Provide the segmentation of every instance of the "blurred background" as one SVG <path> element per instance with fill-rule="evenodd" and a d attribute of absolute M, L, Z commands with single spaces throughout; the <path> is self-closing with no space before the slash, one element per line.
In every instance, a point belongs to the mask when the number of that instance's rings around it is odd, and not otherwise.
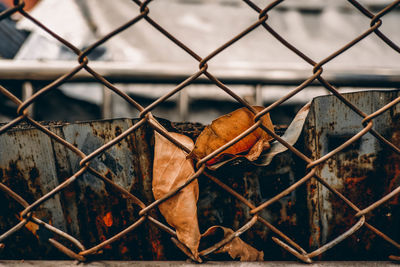
<path fill-rule="evenodd" d="M 143 106 L 149 105 L 198 70 L 198 62 L 145 21 L 142 20 L 116 36 L 89 54 L 90 65 Z M 312 66 L 303 60 L 279 42 L 262 27 L 259 27 L 210 60 L 208 70 L 251 104 L 267 106 L 291 91 L 312 75 Z M 22 16 L 16 14 L 0 22 L 0 84 L 21 98 L 26 99 L 44 86 L 77 66 L 77 56 L 65 46 Z M 287 0 L 280 4 L 269 13 L 268 24 L 284 38 L 313 60 L 319 62 L 370 28 L 370 20 L 345 0 Z M 172 0 L 151 2 L 149 16 L 179 40 L 203 58 L 257 21 L 259 15 L 244 2 L 236 0 Z M 139 14 L 139 7 L 130 0 L 29 0 L 25 8 L 35 18 L 80 49 L 85 49 L 97 40 Z M 109 90 L 82 71 L 70 81 L 42 96 L 31 106 L 30 113 L 38 120 L 81 121 L 106 118 L 135 118 L 139 113 L 119 96 Z M 400 55 L 373 34 L 324 66 L 324 77 L 343 92 L 359 90 L 400 88 Z M 215 85 L 203 79 L 189 86 L 160 105 L 153 111 L 153 115 L 174 121 L 187 121 L 207 124 L 217 117 L 232 111 L 241 105 Z M 302 91 L 272 111 L 271 116 L 274 124 L 287 125 L 302 106 L 316 96 L 330 93 L 317 83 Z M 383 24 L 380 29 L 395 43 L 400 44 L 400 8 L 383 16 Z M 16 106 L 4 96 L 0 94 L 0 122 L 6 122 L 16 117 Z M 387 0 L 359 0 L 372 12 L 378 12 L 393 1 Z M 12 6 L 12 0 L 0 0 L 0 11 Z M 272 1 L 254 1 L 262 9 Z"/>

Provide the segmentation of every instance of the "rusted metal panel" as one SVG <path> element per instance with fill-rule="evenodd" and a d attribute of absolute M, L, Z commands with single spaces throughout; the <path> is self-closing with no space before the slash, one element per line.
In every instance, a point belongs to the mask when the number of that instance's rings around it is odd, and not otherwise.
<path fill-rule="evenodd" d="M 77 238 L 85 247 L 89 248 L 120 232 L 139 219 L 139 207 L 116 190 L 87 171 L 67 188 L 44 203 L 35 211 L 35 216 Z M 31 203 L 47 193 L 80 169 L 79 163 L 81 158 L 64 146 L 40 131 L 27 125 L 20 125 L 19 127 L 0 136 L 0 181 Z M 141 191 L 140 197 L 146 204 L 154 201 L 151 194 L 142 192 L 143 185 L 151 182 L 151 141 L 151 130 L 146 127 L 142 127 L 132 134 L 91 161 L 90 166 L 118 185 L 129 191 Z M 144 260 L 167 259 L 163 247 L 169 242 L 169 236 L 149 224 L 143 224 L 132 234 L 128 235 L 112 246 L 105 247 L 102 252 L 105 259 L 137 259 Z M 50 125 L 49 129 L 87 154 L 92 152 L 114 138 L 133 125 L 132 120 L 122 119 L 116 120 L 70 124 Z M 65 257 L 47 243 L 46 239 L 53 235 L 48 232 L 39 236 L 45 239 L 39 240 L 24 228 L 8 239 L 1 255 L 2 258 L 47 259 Z M 18 214 L 23 208 L 13 200 L 0 193 L 3 204 L 0 209 L 0 231 L 4 233 L 19 222 Z M 168 253 L 181 255 L 174 246 L 169 246 Z M 151 215 L 157 219 L 158 214 L 155 210 Z"/>
<path fill-rule="evenodd" d="M 371 134 L 367 133 L 358 140 L 345 149 L 319 165 L 317 173 L 328 183 L 360 208 L 365 208 L 390 192 L 400 185 L 399 167 L 400 161 L 399 155 L 390 150 Z M 335 96 L 326 96 L 315 98 L 305 127 L 305 146 L 312 159 L 318 159 L 345 142 L 363 129 L 362 122 L 362 117 L 354 112 Z M 314 249 L 330 241 L 344 232 L 358 221 L 354 216 L 356 212 L 315 179 L 308 183 L 308 200 L 310 231 L 310 247 Z M 345 241 L 324 254 L 324 259 L 337 259 L 338 254 L 344 259 L 385 259 L 394 250 L 388 244 L 364 227 Z M 398 225 L 400 225 L 400 210 L 398 196 L 368 214 L 366 220 L 395 240 L 400 240 Z M 400 95 L 399 91 L 374 91 L 345 94 L 345 98 L 367 114 L 371 114 Z M 374 120 L 374 129 L 394 144 L 399 145 L 398 135 L 400 135 L 399 104 L 389 111 L 382 114 Z"/>
<path fill-rule="evenodd" d="M 51 148 L 51 142 L 47 136 L 39 131 L 33 129 L 26 131 L 22 136 L 16 132 L 6 132 L 4 138 L 0 138 L 0 147 L 2 147 L 0 154 L 0 163 L 3 183 L 15 188 L 16 192 L 28 201 L 32 201 L 36 198 L 48 192 L 53 188 L 59 184 L 55 179 L 57 171 L 55 167 L 55 161 L 53 152 Z M 62 218 L 59 195 L 45 203 L 41 207 L 37 212 L 46 214 L 45 209 L 51 213 L 46 215 L 54 218 L 53 223 L 57 228 L 65 229 L 65 225 L 64 221 L 56 218 Z M 41 166 L 50 166 L 46 169 L 38 168 Z"/>
<path fill-rule="evenodd" d="M 35 212 L 35 216 L 75 237 L 88 249 L 113 236 L 139 219 L 139 206 L 90 172 L 85 172 L 82 176 L 54 197 L 43 203 Z M 27 125 L 21 125 L 0 136 L 0 146 L 5 149 L 0 150 L 0 181 L 14 190 L 30 203 L 36 200 L 64 181 L 79 170 L 81 158 L 65 146 L 38 130 Z M 306 250 L 312 251 L 340 235 L 356 223 L 355 212 L 314 178 L 307 184 L 301 186 L 257 214 L 262 217 Z M 386 148 L 369 133 L 343 151 L 318 166 L 318 173 L 325 181 L 359 207 L 364 208 L 388 193 L 400 185 L 400 157 Z M 139 198 L 147 205 L 154 201 L 151 186 L 153 141 L 153 129 L 145 123 L 126 138 L 90 161 L 90 166 L 104 176 Z M 219 180 L 251 202 L 256 207 L 261 205 L 305 176 L 305 162 L 288 150 L 275 156 L 268 166 L 255 166 L 245 160 L 233 161 L 212 172 Z M 318 159 L 361 130 L 361 117 L 353 112 L 334 96 L 315 98 L 306 122 L 303 135 L 296 144 L 297 148 L 308 153 L 312 159 Z M 187 258 L 170 242 L 170 236 L 148 221 L 112 245 L 104 247 L 96 259 L 153 260 L 174 260 Z M 201 233 L 213 224 L 238 229 L 247 223 L 252 217 L 249 206 L 223 189 L 207 176 L 203 175 L 199 177 L 200 194 L 198 205 L 198 216 Z M 49 124 L 49 129 L 88 155 L 134 125 L 138 120 L 118 119 L 72 124 Z M 62 259 L 66 257 L 44 241 L 52 236 L 72 250 L 76 249 L 68 242 L 42 229 L 35 232 L 39 239 L 24 227 L 5 241 L 5 246 L 0 257 L 10 259 Z M 364 226 L 357 233 L 323 254 L 323 259 L 387 259 L 388 254 L 397 252 Z M 294 258 L 288 252 L 280 248 L 271 239 L 277 233 L 261 223 L 257 223 L 240 237 L 265 254 L 265 260 L 278 260 Z M 400 234 L 397 226 L 400 222 L 399 197 L 395 197 L 367 215 L 367 221 L 394 239 L 399 240 Z M 398 91 L 345 94 L 346 98 L 368 114 L 373 112 L 399 95 Z M 400 107 L 395 107 L 375 119 L 374 128 L 396 145 L 400 145 Z M 5 194 L 0 194 L 1 201 L 8 204 L 0 207 L 0 232 L 4 233 L 19 222 L 18 214 L 23 208 Z M 195 139 L 201 131 L 202 125 L 188 123 L 174 124 L 160 119 L 161 124 L 170 131 L 179 131 Z M 147 214 L 165 223 L 155 207 Z"/>
<path fill-rule="evenodd" d="M 57 173 L 55 162 L 54 154 L 51 147 L 51 141 L 46 135 L 35 129 L 30 129 L 22 131 L 9 131 L 0 137 L 0 172 L 1 182 L 10 187 L 27 201 L 32 202 L 59 184 L 55 178 Z M 30 232 L 24 228 L 16 237 L 11 244 L 11 249 L 7 249 L 7 245 L 3 252 L 4 257 L 14 258 L 19 256 L 18 248 L 23 248 L 28 258 L 37 257 L 41 258 L 41 251 L 49 251 L 49 246 L 45 243 L 41 242 Z M 59 194 L 39 207 L 35 213 L 39 217 L 44 221 L 48 222 L 60 229 L 65 230 L 66 224 L 63 217 Z M 2 201 L 0 216 L 0 226 L 2 233 L 6 231 L 19 222 L 19 212 L 24 208 L 12 199 L 1 194 Z M 47 233 L 38 231 L 37 235 L 41 238 L 45 237 Z M 26 242 L 31 246 L 25 246 Z M 55 255 L 60 256 L 56 251 Z"/>
<path fill-rule="evenodd" d="M 87 171 L 80 178 L 54 197 L 40 206 L 35 215 L 75 237 L 87 248 L 95 245 L 114 235 L 139 219 L 138 213 L 140 209 L 111 187 Z M 23 125 L 0 136 L 0 141 L 8 150 L 2 150 L 1 159 L 1 180 L 31 203 L 55 187 L 80 169 L 80 157 L 64 146 L 36 129 Z M 91 167 L 138 197 L 147 205 L 154 201 L 151 188 L 153 131 L 149 126 L 144 125 L 119 143 L 113 146 L 91 161 Z M 215 173 L 225 183 L 257 205 L 268 199 L 276 192 L 283 189 L 296 179 L 295 169 L 289 166 L 295 165 L 288 151 L 277 156 L 268 168 L 254 166 L 242 161 L 222 169 Z M 168 235 L 150 223 L 146 223 L 111 246 L 107 246 L 97 258 L 112 259 L 141 260 L 184 259 L 185 257 L 171 242 Z M 212 225 L 223 225 L 235 229 L 239 228 L 251 218 L 248 207 L 220 188 L 203 175 L 200 179 L 200 199 L 198 204 L 199 218 L 202 233 Z M 129 128 L 136 122 L 126 119 L 118 119 L 83 123 L 50 125 L 49 129 L 78 148 L 87 155 Z M 28 230 L 22 230 L 8 239 L 1 258 L 47 259 L 51 253 L 53 258 L 66 258 L 43 240 L 37 240 Z M 296 236 L 297 212 L 293 209 L 296 200 L 295 192 L 260 213 L 264 218 Z M 243 238 L 258 248 L 268 252 L 267 256 L 276 259 L 283 259 L 285 254 L 271 240 L 271 232 L 263 225 L 257 224 L 252 231 L 245 232 Z M 12 204 L 13 200 L 6 198 L 1 215 L 0 231 L 4 232 L 20 221 L 16 216 L 23 208 Z M 160 120 L 164 127 L 171 131 L 179 131 L 195 139 L 202 131 L 203 125 L 186 123 L 174 124 L 164 120 Z M 31 243 L 40 249 L 30 251 L 29 246 L 11 242 L 16 239 Z M 165 222 L 156 209 L 152 209 L 148 214 Z M 15 218 L 10 222 L 10 214 L 15 214 Z M 36 171 L 30 171 L 34 165 Z M 73 250 L 73 246 L 68 247 Z"/>

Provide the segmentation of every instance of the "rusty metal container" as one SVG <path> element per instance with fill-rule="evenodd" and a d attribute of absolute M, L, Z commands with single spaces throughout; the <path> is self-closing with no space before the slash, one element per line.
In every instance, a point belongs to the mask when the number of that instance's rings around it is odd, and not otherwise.
<path fill-rule="evenodd" d="M 89 248 L 116 234 L 138 220 L 140 208 L 113 188 L 88 172 L 54 197 L 45 202 L 34 212 L 37 217 L 78 239 L 85 247 Z M 20 195 L 30 204 L 57 186 L 80 168 L 78 156 L 37 129 L 27 125 L 21 125 L 0 136 L 0 181 Z M 261 216 L 308 251 L 318 248 L 338 236 L 355 223 L 354 211 L 314 179 L 260 212 Z M 318 175 L 362 209 L 400 185 L 400 158 L 368 133 L 359 140 L 318 167 Z M 151 188 L 153 131 L 146 124 L 90 162 L 92 167 L 139 198 L 147 205 L 154 201 Z M 213 173 L 216 177 L 257 206 L 279 193 L 305 175 L 306 163 L 289 151 L 277 155 L 268 166 L 255 166 L 244 160 L 233 161 Z M 348 108 L 334 96 L 325 96 L 314 99 L 301 136 L 295 146 L 313 159 L 321 157 L 361 130 L 361 118 Z M 152 224 L 146 222 L 111 245 L 103 248 L 97 259 L 142 260 L 182 260 L 187 258 L 170 240 L 170 236 Z M 213 224 L 238 229 L 251 219 L 250 209 L 204 175 L 199 178 L 200 193 L 198 207 L 198 216 L 201 233 Z M 87 154 L 114 138 L 138 121 L 129 119 L 109 120 L 69 124 L 61 123 L 49 123 L 49 129 Z M 348 260 L 387 259 L 388 254 L 397 253 L 394 247 L 364 227 L 343 242 L 324 253 L 320 259 Z M 53 234 L 40 227 L 36 232 L 24 227 L 6 240 L 0 259 L 63 259 L 68 258 L 46 242 Z M 400 240 L 400 210 L 397 196 L 367 215 L 367 221 L 395 240 Z M 264 252 L 266 260 L 296 259 L 272 241 L 273 231 L 261 223 L 257 223 L 240 238 Z M 346 98 L 368 114 L 400 95 L 399 91 L 384 92 L 368 92 L 345 94 Z M 400 146 L 400 107 L 396 106 L 374 120 L 374 128 L 396 145 Z M 19 213 L 23 208 L 6 194 L 0 193 L 0 233 L 4 233 L 19 222 Z M 196 139 L 204 126 L 196 124 L 159 121 L 170 131 L 177 131 Z M 150 212 L 151 216 L 165 223 L 156 207 Z M 67 247 L 68 242 L 61 240 Z"/>
<path fill-rule="evenodd" d="M 43 203 L 34 213 L 38 218 L 75 237 L 87 248 L 94 246 L 118 233 L 139 219 L 139 207 L 124 197 L 117 191 L 90 173 L 86 173 L 54 197 Z M 75 154 L 34 127 L 24 124 L 7 132 L 0 136 L 0 181 L 18 194 L 30 204 L 54 188 L 78 170 L 80 158 Z M 147 205 L 154 201 L 151 188 L 153 129 L 145 125 L 92 161 L 91 166 L 101 173 L 139 198 Z M 257 167 L 245 162 L 236 162 L 220 169 L 214 173 L 221 181 L 258 205 L 296 180 L 294 162 L 288 151 L 277 156 L 268 167 Z M 170 236 L 150 223 L 145 223 L 116 242 L 104 248 L 95 259 L 150 260 L 183 260 L 187 257 L 171 243 Z M 199 179 L 200 193 L 198 205 L 198 216 L 201 233 L 213 225 L 222 225 L 236 230 L 251 219 L 249 208 L 204 176 Z M 114 138 L 134 124 L 137 120 L 121 119 L 68 124 L 62 123 L 49 123 L 48 128 L 87 154 Z M 68 241 L 61 240 L 42 227 L 34 233 L 25 227 L 4 241 L 5 247 L 0 255 L 4 259 L 66 259 L 66 256 L 46 242 L 49 237 L 55 238 L 68 247 Z M 296 211 L 296 192 L 277 202 L 268 209 L 261 212 L 262 216 L 282 230 L 301 239 L 305 239 L 305 232 L 297 229 L 299 216 L 305 222 L 304 212 Z M 260 250 L 267 251 L 265 259 L 284 259 L 290 254 L 276 246 L 271 239 L 272 233 L 263 224 L 256 224 L 253 228 L 242 235 L 243 239 Z M 19 222 L 19 213 L 23 208 L 6 194 L 0 193 L 2 204 L 0 208 L 0 232 L 4 233 Z M 178 131 L 194 139 L 198 136 L 202 129 L 203 125 L 188 123 L 173 123 L 163 120 L 158 120 L 170 131 Z M 165 223 L 157 208 L 151 211 L 150 215 Z M 306 223 L 299 229 L 307 229 Z M 304 204 L 300 210 L 306 209 Z M 77 250 L 73 246 L 69 246 L 73 250 Z"/>

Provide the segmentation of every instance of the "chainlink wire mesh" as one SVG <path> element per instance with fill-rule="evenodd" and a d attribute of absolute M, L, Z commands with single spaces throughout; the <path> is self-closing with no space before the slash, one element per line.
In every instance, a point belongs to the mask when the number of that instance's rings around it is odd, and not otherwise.
<path fill-rule="evenodd" d="M 176 245 L 189 257 L 193 259 L 190 251 L 176 239 L 176 234 L 174 230 L 149 215 L 149 211 L 156 208 L 161 203 L 174 195 L 202 174 L 218 184 L 222 190 L 226 191 L 251 209 L 252 219 L 216 245 L 200 252 L 201 257 L 213 252 L 234 238 L 251 229 L 258 221 L 274 233 L 273 241 L 303 262 L 309 263 L 314 258 L 322 254 L 353 234 L 364 226 L 399 250 L 400 244 L 369 223 L 366 218 L 367 214 L 400 192 L 400 186 L 363 210 L 330 185 L 315 171 L 318 165 L 340 152 L 369 132 L 382 143 L 399 155 L 400 149 L 373 129 L 374 119 L 400 102 L 400 96 L 369 115 L 365 113 L 347 99 L 323 77 L 323 69 L 324 65 L 342 54 L 362 40 L 370 35 L 376 35 L 388 46 L 400 54 L 400 47 L 378 29 L 383 25 L 382 17 L 400 4 L 400 0 L 394 1 L 377 13 L 372 13 L 359 2 L 355 0 L 347 0 L 351 5 L 370 20 L 370 26 L 361 34 L 341 48 L 318 62 L 309 57 L 284 38 L 268 24 L 269 12 L 285 0 L 273 1 L 265 7 L 260 7 L 250 0 L 243 0 L 258 16 L 250 26 L 205 57 L 200 56 L 151 18 L 149 1 L 132 0 L 139 10 L 140 14 L 111 32 L 82 51 L 32 16 L 24 8 L 24 0 L 14 1 L 14 6 L 0 13 L 0 20 L 17 13 L 31 21 L 76 54 L 77 58 L 76 67 L 42 88 L 23 102 L 7 89 L 0 85 L 0 92 L 18 106 L 14 119 L 0 128 L 0 134 L 4 134 L 11 128 L 25 121 L 80 157 L 80 170 L 31 204 L 4 184 L 0 183 L 1 190 L 23 207 L 20 222 L 0 236 L 0 242 L 22 229 L 28 222 L 43 226 L 56 235 L 72 243 L 75 249 L 51 238 L 47 239 L 52 245 L 68 256 L 79 261 L 85 261 L 89 255 L 94 255 L 100 250 L 132 231 L 145 222 L 150 222 L 170 234 Z M 105 151 L 136 131 L 141 126 L 146 124 L 188 153 L 191 152 L 161 128 L 151 113 L 152 110 L 172 96 L 183 90 L 201 76 L 204 76 L 254 114 L 255 125 L 222 147 L 197 162 L 195 174 L 175 190 L 147 206 L 140 199 L 94 169 L 90 166 L 91 160 L 105 152 Z M 140 21 L 145 21 L 172 42 L 183 50 L 199 63 L 199 69 L 165 95 L 146 107 L 144 107 L 91 68 L 88 56 L 93 50 L 129 27 L 133 27 Z M 27 111 L 30 106 L 41 96 L 64 83 L 83 69 L 92 75 L 96 80 L 121 97 L 140 112 L 140 120 L 127 130 L 87 155 L 73 145 L 51 131 L 45 126 L 32 118 Z M 223 83 L 208 70 L 207 62 L 257 28 L 262 28 L 274 37 L 285 47 L 310 65 L 310 77 L 285 96 L 257 113 L 251 106 Z M 140 218 L 118 234 L 89 249 L 84 247 L 76 238 L 35 217 L 35 210 L 50 198 L 59 193 L 87 172 L 92 174 L 114 188 L 124 196 L 132 200 L 140 209 Z M 310 85 L 316 80 L 362 118 L 362 130 L 339 146 L 320 158 L 312 159 L 286 142 L 281 137 L 262 125 L 260 118 Z M 205 163 L 223 151 L 227 146 L 231 146 L 256 128 L 261 128 L 286 147 L 306 164 L 307 174 L 292 185 L 259 206 L 255 206 L 251 202 L 208 172 Z M 342 234 L 314 251 L 308 252 L 288 236 L 259 215 L 260 211 L 296 189 L 302 184 L 313 178 L 354 210 L 354 225 Z M 399 260 L 399 256 L 391 256 L 391 260 Z"/>

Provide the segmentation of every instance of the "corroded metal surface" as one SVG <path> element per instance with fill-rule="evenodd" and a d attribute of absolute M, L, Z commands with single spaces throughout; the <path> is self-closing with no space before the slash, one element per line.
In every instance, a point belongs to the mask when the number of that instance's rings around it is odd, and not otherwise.
<path fill-rule="evenodd" d="M 317 173 L 328 183 L 361 209 L 365 208 L 400 186 L 399 166 L 400 162 L 399 155 L 380 143 L 373 135 L 368 133 L 340 152 L 318 166 Z M 346 106 L 334 96 L 315 98 L 305 128 L 305 147 L 310 153 L 311 158 L 318 159 L 343 143 L 362 130 L 361 117 Z M 311 231 L 310 246 L 316 248 L 344 232 L 356 222 L 355 211 L 316 180 L 309 182 L 308 189 L 308 207 L 310 211 L 310 227 Z M 381 259 L 395 252 L 391 246 L 380 239 L 378 235 L 370 235 L 369 229 L 365 228 L 356 235 L 354 235 L 326 254 L 327 259 L 334 258 L 339 254 L 346 259 Z M 400 234 L 397 226 L 400 225 L 400 207 L 397 195 L 367 215 L 367 220 L 396 240 L 400 240 Z M 369 114 L 400 96 L 400 91 L 384 92 L 363 92 L 345 95 L 345 97 L 364 112 Z M 395 145 L 399 146 L 399 122 L 400 110 L 398 106 L 384 113 L 375 121 L 374 129 Z"/>
<path fill-rule="evenodd" d="M 106 240 L 138 219 L 138 206 L 101 180 L 89 173 L 85 173 L 74 183 L 59 194 L 45 202 L 35 212 L 35 216 L 61 230 L 77 237 L 84 246 L 90 246 Z M 39 198 L 64 181 L 79 169 L 79 157 L 41 132 L 36 129 L 20 129 L 13 131 L 9 131 L 0 137 L 1 148 L 14 145 L 12 150 L 1 150 L 0 163 L 1 182 L 10 188 L 30 203 Z M 130 136 L 108 150 L 100 157 L 94 158 L 90 166 L 126 190 L 141 191 L 136 185 L 145 185 L 144 180 L 148 180 L 148 176 L 143 176 L 144 169 L 150 166 L 139 162 L 135 165 L 141 151 L 136 149 L 137 143 L 135 136 Z M 63 125 L 48 128 L 69 142 L 85 153 L 90 153 L 93 149 L 114 138 L 132 125 L 132 120 L 120 120 Z M 122 259 L 166 259 L 161 244 L 154 245 L 158 249 L 152 249 L 150 240 L 162 240 L 158 230 L 143 226 L 139 235 L 128 236 L 123 244 L 114 247 L 108 246 L 103 251 L 103 256 L 107 258 Z M 15 238 L 21 242 L 30 242 L 33 246 L 25 247 L 22 251 L 12 256 L 13 251 L 21 250 L 24 246 L 18 243 L 8 244 L 3 252 L 3 257 L 23 256 L 27 258 L 48 258 L 51 253 L 44 242 L 39 242 L 25 229 Z M 18 222 L 19 213 L 22 207 L 2 194 L 3 202 L 11 205 L 2 205 L 0 227 L 4 233 L 13 223 Z M 147 132 L 140 129 L 137 133 L 142 146 L 149 144 L 139 136 Z M 39 253 L 33 248 L 46 246 L 47 253 Z M 142 197 L 148 202 L 152 202 L 152 196 L 144 193 Z M 150 157 L 150 153 L 142 153 L 139 157 Z M 52 233 L 46 232 L 43 240 L 50 237 Z M 36 231 L 37 235 L 42 239 L 41 232 Z M 141 245 L 132 246 L 135 242 Z M 61 257 L 56 252 L 55 257 Z M 34 249 L 29 252 L 29 247 Z M 153 255 L 157 251 L 158 255 Z"/>
<path fill-rule="evenodd" d="M 59 194 L 47 201 L 35 211 L 35 216 L 57 228 L 75 237 L 87 248 L 104 241 L 139 219 L 137 205 L 122 197 L 120 193 L 90 173 L 85 173 L 74 183 L 67 187 Z M 41 197 L 80 169 L 79 164 L 79 157 L 38 130 L 27 125 L 22 125 L 0 136 L 0 145 L 16 144 L 13 151 L 1 153 L 0 172 L 2 182 L 30 203 Z M 146 203 L 154 201 L 151 189 L 152 147 L 152 131 L 147 127 L 141 127 L 135 134 L 117 144 L 100 156 L 93 159 L 91 166 L 110 180 L 137 196 Z M 222 168 L 215 174 L 225 183 L 257 205 L 272 196 L 276 190 L 282 190 L 295 180 L 294 162 L 289 153 L 285 153 L 276 157 L 269 167 L 256 167 L 244 162 L 235 163 L 233 167 Z M 167 236 L 151 223 L 123 238 L 117 245 L 104 247 L 98 257 L 108 259 L 133 259 L 156 260 L 182 258 L 182 254 L 175 249 Z M 250 209 L 228 193 L 222 193 L 217 184 L 203 176 L 200 180 L 199 218 L 202 232 L 213 225 L 225 225 L 235 229 L 251 218 Z M 49 129 L 69 142 L 88 155 L 97 147 L 114 138 L 134 124 L 132 120 L 121 119 L 73 124 L 51 124 Z M 17 258 L 21 257 L 34 259 L 63 258 L 57 251 L 44 241 L 54 236 L 51 232 L 41 229 L 34 234 L 25 228 L 12 239 L 30 243 L 38 250 L 34 250 L 19 243 L 8 243 L 1 257 L 8 258 Z M 289 228 L 297 225 L 297 211 L 293 210 L 296 202 L 295 194 L 291 194 L 272 207 L 270 211 L 262 210 L 261 215 L 276 223 L 281 228 L 299 236 Z M 244 239 L 249 240 L 261 249 L 274 252 L 274 259 L 283 259 L 284 255 L 272 242 L 271 238 L 272 233 L 260 224 L 254 226 L 255 232 L 246 232 Z M 18 222 L 18 218 L 21 207 L 9 198 L 5 198 L 1 213 L 0 230 L 4 232 Z M 178 131 L 195 139 L 199 134 L 203 126 L 196 124 L 184 123 L 174 124 L 164 120 L 159 121 L 170 131 Z M 156 218 L 160 218 L 156 210 L 152 210 L 151 215 Z M 46 253 L 37 254 L 39 250 L 45 249 Z M 236 209 L 226 208 L 233 204 Z M 281 176 L 275 180 L 276 175 Z"/>
<path fill-rule="evenodd" d="M 255 166 L 245 160 L 237 160 L 223 166 L 214 172 L 210 170 L 199 177 L 200 195 L 198 206 L 200 230 L 204 231 L 212 225 L 223 225 L 237 229 L 252 219 L 251 210 L 271 202 L 267 207 L 258 211 L 259 221 L 242 235 L 242 239 L 265 251 L 265 259 L 280 260 L 290 257 L 290 253 L 280 249 L 273 241 L 277 235 L 300 251 L 311 250 L 322 246 L 354 226 L 358 222 L 354 209 L 348 207 L 323 184 L 312 175 L 303 177 L 308 184 L 290 191 L 274 202 L 269 201 L 278 193 L 286 191 L 300 181 L 301 177 L 307 173 L 304 163 L 289 150 L 275 156 L 268 166 Z M 78 245 L 83 250 L 93 247 L 97 259 L 180 259 L 184 255 L 169 241 L 169 235 L 154 224 L 141 224 L 136 231 L 123 235 L 121 240 L 112 245 L 108 243 L 97 250 L 95 245 L 109 240 L 130 228 L 132 224 L 141 220 L 139 213 L 144 206 L 153 202 L 151 186 L 153 129 L 143 124 L 136 131 L 91 160 L 90 167 L 97 173 L 86 172 L 59 193 L 45 201 L 33 212 L 36 218 L 77 239 Z M 0 151 L 1 183 L 23 199 L 19 205 L 12 196 L 2 195 L 7 205 L 2 205 L 0 227 L 3 233 L 20 222 L 19 214 L 24 207 L 47 194 L 81 170 L 79 156 L 41 131 L 27 124 L 21 124 L 0 136 L 0 144 L 5 147 L 12 145 L 13 149 Z M 389 193 L 398 186 L 398 155 L 382 146 L 373 135 L 366 134 L 360 140 L 318 166 L 316 172 L 329 185 L 361 208 L 365 207 Z M 333 96 L 315 98 L 306 121 L 303 136 L 295 147 L 310 152 L 310 158 L 320 158 L 359 131 L 361 117 L 349 109 Z M 140 120 L 119 119 L 72 124 L 53 123 L 47 124 L 49 130 L 89 156 L 99 147 L 117 138 Z M 11 243 L 6 242 L 1 255 L 6 258 L 64 258 L 56 249 L 63 240 L 45 227 L 29 223 L 14 235 Z M 383 259 L 395 251 L 378 237 L 380 231 L 375 228 L 375 235 L 371 235 L 372 224 L 325 254 L 326 259 Z M 399 224 L 398 209 L 398 198 L 396 196 L 366 219 L 380 229 L 390 227 L 385 233 L 396 239 L 399 233 L 395 225 Z M 347 99 L 356 103 L 367 113 L 398 97 L 399 91 L 346 94 Z M 375 128 L 398 146 L 399 126 L 399 108 L 385 114 Z M 196 139 L 203 127 L 199 124 L 175 124 L 158 119 L 168 131 L 178 131 Z M 77 247 L 67 241 L 61 250 L 68 255 L 68 250 L 74 251 Z M 163 222 L 156 209 L 151 209 L 146 213 Z M 138 197 L 144 204 L 137 203 L 128 193 Z"/>

